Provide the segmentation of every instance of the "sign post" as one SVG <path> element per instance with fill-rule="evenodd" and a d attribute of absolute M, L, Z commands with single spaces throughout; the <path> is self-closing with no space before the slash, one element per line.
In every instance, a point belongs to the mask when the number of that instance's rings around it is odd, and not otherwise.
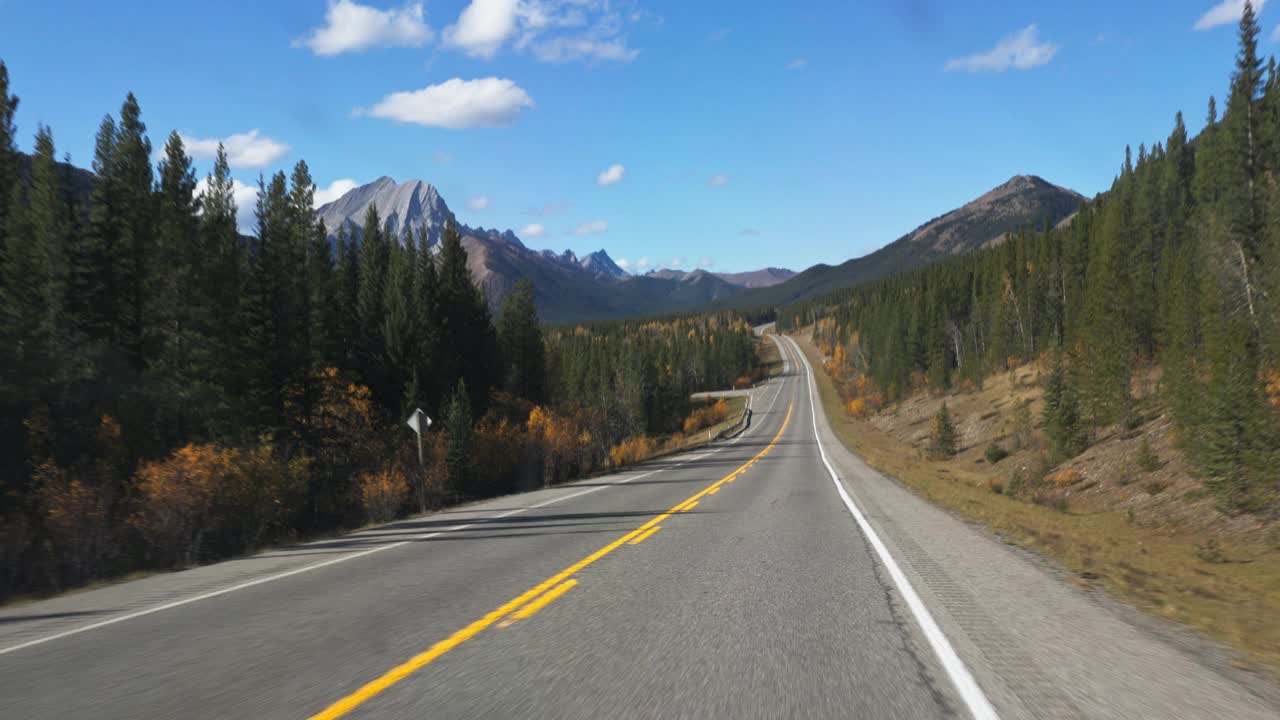
<path fill-rule="evenodd" d="M 420 469 L 424 469 L 425 467 L 423 454 L 422 433 L 431 426 L 432 420 L 419 407 L 411 414 L 406 423 L 415 433 L 417 437 L 417 445 Z"/>

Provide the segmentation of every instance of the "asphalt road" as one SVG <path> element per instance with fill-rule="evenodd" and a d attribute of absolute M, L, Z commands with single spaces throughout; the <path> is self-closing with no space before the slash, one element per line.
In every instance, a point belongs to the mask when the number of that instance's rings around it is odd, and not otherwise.
<path fill-rule="evenodd" d="M 143 580 L 0 612 L 0 718 L 304 718 L 314 716 L 364 718 L 475 717 L 793 717 L 930 718 L 964 712 L 830 482 L 816 448 L 803 366 L 791 361 L 788 374 L 755 390 L 752 426 L 738 438 L 624 473 L 394 524 L 379 531 L 272 553 L 270 569 L 210 568 L 160 578 L 171 585 L 155 591 Z M 176 579 L 202 571 L 205 575 L 186 587 Z M 304 567 L 371 551 L 308 571 Z M 696 506 L 671 511 L 696 496 Z"/>
<path fill-rule="evenodd" d="M 0 609 L 0 718 L 640 718 L 661 717 L 774 718 L 1101 717 L 1274 717 L 1258 698 L 1070 590 L 1064 583 L 878 476 L 838 446 L 812 403 L 808 371 L 793 344 L 783 343 L 786 372 L 752 392 L 752 425 L 737 438 L 621 473 L 416 518 L 331 540 Z"/>

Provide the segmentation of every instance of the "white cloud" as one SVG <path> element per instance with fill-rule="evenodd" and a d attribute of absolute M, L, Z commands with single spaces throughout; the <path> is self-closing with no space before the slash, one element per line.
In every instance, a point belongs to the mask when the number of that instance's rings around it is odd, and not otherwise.
<path fill-rule="evenodd" d="M 1276 42 L 1280 42 L 1280 25 L 1278 25 L 1273 31 L 1271 35 L 1271 40 Z"/>
<path fill-rule="evenodd" d="M 1206 12 L 1198 19 L 1193 28 L 1198 31 L 1208 30 L 1219 26 L 1238 23 L 1242 16 L 1245 2 L 1241 0 L 1225 0 Z M 1265 0 L 1254 0 L 1253 5 L 1256 14 L 1262 10 Z"/>
<path fill-rule="evenodd" d="M 625 258 L 618 258 L 615 262 L 618 266 L 624 270 L 627 270 L 631 266 L 631 262 Z"/>
<path fill-rule="evenodd" d="M 542 237 L 545 233 L 545 226 L 539 223 L 530 223 L 519 230 L 517 234 L 520 236 L 531 237 Z"/>
<path fill-rule="evenodd" d="M 599 220 L 581 223 L 574 230 L 574 235 L 583 236 L 606 233 L 608 229 L 608 225 L 606 221 Z"/>
<path fill-rule="evenodd" d="M 650 265 L 650 261 L 647 257 L 643 257 L 639 259 L 633 264 L 636 270 L 642 270 L 646 268 Z"/>
<path fill-rule="evenodd" d="M 721 174 L 716 174 L 711 177 L 708 184 L 712 187 L 721 187 L 729 183 L 729 176 Z"/>
<path fill-rule="evenodd" d="M 233 167 L 246 168 L 261 168 L 272 164 L 284 157 L 290 150 L 289 146 L 262 135 L 257 128 L 245 133 L 234 134 L 224 138 L 195 138 L 183 135 L 182 139 L 187 151 L 193 158 L 204 159 L 212 159 L 216 156 L 217 146 L 221 143 L 224 147 L 229 165 Z"/>
<path fill-rule="evenodd" d="M 634 12 L 622 15 L 609 0 L 470 0 L 455 22 L 444 30 L 444 43 L 473 57 L 488 59 L 494 57 L 509 41 L 518 51 L 530 51 L 539 61 L 556 63 L 581 60 L 631 61 L 639 52 L 628 47 L 624 31 L 627 24 L 639 21 L 644 15 Z"/>
<path fill-rule="evenodd" d="M 370 108 L 357 108 L 354 113 L 427 126 L 454 128 L 499 127 L 511 125 L 521 109 L 534 106 L 534 102 L 526 92 L 511 80 L 491 77 L 466 81 L 456 78 L 418 90 L 392 93 Z"/>
<path fill-rule="evenodd" d="M 625 169 L 623 165 L 619 164 L 613 164 L 597 176 L 597 184 L 601 186 L 607 186 L 616 184 L 622 181 L 625 175 Z"/>
<path fill-rule="evenodd" d="M 713 267 L 715 263 L 714 259 L 708 257 L 704 257 L 699 259 L 698 266 L 702 268 L 708 268 Z"/>
<path fill-rule="evenodd" d="M 554 63 L 562 63 L 577 60 L 607 60 L 629 62 L 638 56 L 639 50 L 628 48 L 624 39 L 597 39 L 587 36 L 560 37 L 535 45 L 533 49 L 535 57 L 543 62 Z"/>
<path fill-rule="evenodd" d="M 324 26 L 312 30 L 310 34 L 293 42 L 294 47 L 308 47 L 317 55 L 332 56 L 347 52 L 359 52 L 375 46 L 388 47 L 419 47 L 430 41 L 434 34 L 426 22 L 422 3 L 413 3 L 397 9 L 380 10 L 348 0 L 330 0 L 327 7 Z"/>
<path fill-rule="evenodd" d="M 446 28 L 444 32 L 444 41 L 448 46 L 460 49 L 471 57 L 492 58 L 505 41 L 517 31 L 517 0 L 472 0 L 461 13 L 456 23 Z"/>
<path fill-rule="evenodd" d="M 256 208 L 258 189 L 255 185 L 247 185 L 237 179 L 233 179 L 233 196 L 237 209 L 237 225 L 240 232 L 244 234 L 251 234 L 256 233 Z M 198 180 L 195 192 L 198 197 L 205 192 L 208 186 L 208 177 Z"/>
<path fill-rule="evenodd" d="M 357 187 L 357 183 L 353 180 L 348 178 L 334 180 L 327 188 L 317 188 L 314 195 L 314 206 L 319 207 L 330 202 L 337 200 L 350 191 Z"/>
<path fill-rule="evenodd" d="M 680 267 L 686 265 L 686 259 L 683 257 L 676 257 L 671 260 L 669 264 L 670 267 Z"/>
<path fill-rule="evenodd" d="M 808 65 L 808 61 L 807 58 L 796 58 L 789 62 L 784 68 L 788 70 L 797 70 L 802 69 Z"/>
<path fill-rule="evenodd" d="M 978 72 L 1002 72 L 1011 68 L 1024 70 L 1043 65 L 1051 61 L 1059 49 L 1057 45 L 1039 40 L 1037 26 L 1033 24 L 1004 38 L 992 50 L 963 57 L 948 60 L 944 67 L 945 71 Z"/>
<path fill-rule="evenodd" d="M 490 198 L 486 195 L 478 195 L 472 197 L 467 200 L 467 208 L 473 211 L 482 211 L 487 209 L 490 204 Z"/>

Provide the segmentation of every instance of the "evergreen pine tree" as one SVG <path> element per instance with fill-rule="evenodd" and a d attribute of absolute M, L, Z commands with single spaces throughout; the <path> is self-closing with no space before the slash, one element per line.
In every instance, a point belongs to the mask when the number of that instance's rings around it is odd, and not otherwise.
<path fill-rule="evenodd" d="M 474 451 L 473 416 L 469 396 L 464 379 L 459 379 L 450 397 L 446 414 L 445 427 L 448 434 L 448 441 L 445 460 L 449 479 L 449 489 L 453 492 L 466 496 L 472 493 L 475 462 Z"/>
<path fill-rule="evenodd" d="M 534 403 L 545 402 L 545 377 L 546 359 L 543 338 L 534 301 L 534 286 L 529 280 L 522 280 L 505 296 L 496 328 L 503 366 L 503 385 L 509 391 Z"/>

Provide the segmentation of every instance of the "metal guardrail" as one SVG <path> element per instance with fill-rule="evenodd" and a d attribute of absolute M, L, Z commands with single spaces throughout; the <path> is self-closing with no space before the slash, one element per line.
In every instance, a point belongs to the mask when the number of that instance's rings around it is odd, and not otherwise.
<path fill-rule="evenodd" d="M 748 403 L 741 414 L 738 420 L 733 424 L 721 430 L 715 437 L 716 440 L 729 438 L 749 428 L 752 415 L 752 411 Z"/>

